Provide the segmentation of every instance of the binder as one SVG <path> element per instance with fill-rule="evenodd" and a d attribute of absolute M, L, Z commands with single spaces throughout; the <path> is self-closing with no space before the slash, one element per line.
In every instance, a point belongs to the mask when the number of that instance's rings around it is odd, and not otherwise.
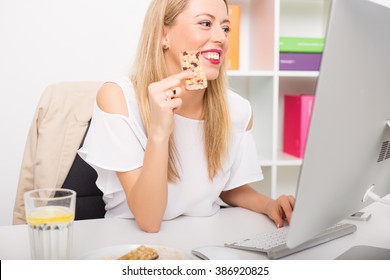
<path fill-rule="evenodd" d="M 283 152 L 294 156 L 299 158 L 303 158 L 309 128 L 312 109 L 314 101 L 314 95 L 306 94 L 300 95 L 284 95 L 284 113 L 283 136 Z"/>
<path fill-rule="evenodd" d="M 322 59 L 322 54 L 318 53 L 280 53 L 279 64 L 279 69 L 286 71 L 319 71 Z"/>
<path fill-rule="evenodd" d="M 279 49 L 281 53 L 287 52 L 298 53 L 321 53 L 323 52 L 324 44 L 324 38 L 314 38 L 310 37 L 306 38 L 302 37 L 280 37 L 279 40 Z"/>
<path fill-rule="evenodd" d="M 238 70 L 239 68 L 239 60 L 240 38 L 240 5 L 229 5 L 229 19 L 231 24 L 230 25 L 230 31 L 228 34 L 228 39 L 229 47 L 228 54 L 227 69 L 230 70 Z"/>

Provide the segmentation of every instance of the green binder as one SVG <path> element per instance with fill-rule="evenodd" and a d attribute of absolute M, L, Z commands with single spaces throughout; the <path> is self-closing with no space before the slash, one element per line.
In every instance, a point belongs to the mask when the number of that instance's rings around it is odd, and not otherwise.
<path fill-rule="evenodd" d="M 324 38 L 315 38 L 293 37 L 280 37 L 279 45 L 280 49 L 280 52 L 284 52 L 307 53 L 321 53 L 323 52 L 324 42 Z"/>

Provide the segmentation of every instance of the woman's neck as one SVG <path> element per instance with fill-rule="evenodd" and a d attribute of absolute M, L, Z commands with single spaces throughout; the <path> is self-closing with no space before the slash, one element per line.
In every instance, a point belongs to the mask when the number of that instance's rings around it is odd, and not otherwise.
<path fill-rule="evenodd" d="M 182 97 L 181 95 L 182 101 L 182 105 L 178 108 L 175 111 L 175 113 L 184 117 L 197 120 L 202 120 L 203 118 L 203 108 L 204 104 L 203 100 L 205 92 L 205 90 L 198 90 L 196 91 L 190 91 L 186 92 Z"/>

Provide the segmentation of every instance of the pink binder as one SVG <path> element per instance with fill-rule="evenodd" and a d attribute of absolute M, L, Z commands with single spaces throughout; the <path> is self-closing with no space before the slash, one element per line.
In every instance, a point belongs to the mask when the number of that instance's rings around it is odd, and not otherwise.
<path fill-rule="evenodd" d="M 300 95 L 284 95 L 284 110 L 283 143 L 283 152 L 294 156 L 299 158 L 303 158 L 310 121 L 312 109 L 314 101 L 314 95 L 304 94 Z"/>

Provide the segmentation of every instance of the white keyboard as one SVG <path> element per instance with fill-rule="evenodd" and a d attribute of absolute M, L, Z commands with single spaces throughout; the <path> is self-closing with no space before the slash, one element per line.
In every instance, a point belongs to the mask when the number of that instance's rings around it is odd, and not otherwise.
<path fill-rule="evenodd" d="M 223 244 L 227 247 L 256 251 L 267 253 L 268 259 L 278 259 L 283 257 L 318 245 L 354 232 L 355 232 L 357 228 L 354 224 L 338 223 L 322 232 L 303 244 L 291 249 L 286 246 L 287 238 L 289 227 L 284 227 L 268 232 L 263 233 L 247 238 L 245 238 Z"/>

